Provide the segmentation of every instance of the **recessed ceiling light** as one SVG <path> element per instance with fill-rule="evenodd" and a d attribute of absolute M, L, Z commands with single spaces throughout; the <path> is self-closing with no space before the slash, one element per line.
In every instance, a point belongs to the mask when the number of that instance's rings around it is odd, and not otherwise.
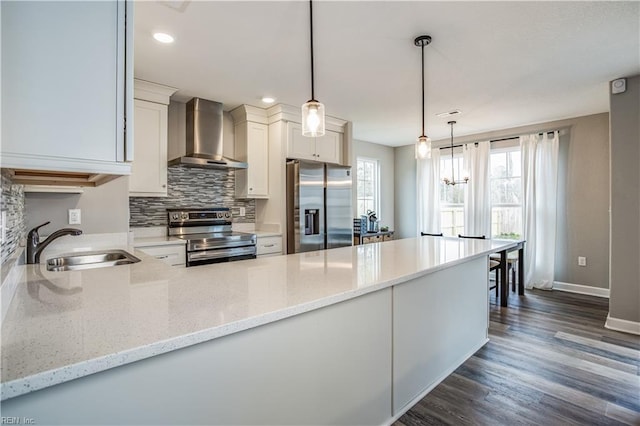
<path fill-rule="evenodd" d="M 167 43 L 165 44 L 171 43 L 174 41 L 174 37 L 168 34 L 159 32 L 153 34 L 154 39 L 162 43 Z"/>
<path fill-rule="evenodd" d="M 266 96 L 264 97 L 262 97 L 262 102 L 269 104 L 273 103 L 275 102 L 275 98 Z"/>

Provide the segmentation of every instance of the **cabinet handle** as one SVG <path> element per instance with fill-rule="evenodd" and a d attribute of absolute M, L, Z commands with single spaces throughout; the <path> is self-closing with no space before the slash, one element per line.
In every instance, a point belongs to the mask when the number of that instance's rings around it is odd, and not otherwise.
<path fill-rule="evenodd" d="M 162 188 L 166 188 L 166 184 L 164 184 L 163 183 Z"/>
<path fill-rule="evenodd" d="M 276 245 L 274 244 L 265 244 L 267 245 L 263 245 L 263 247 L 273 247 Z"/>
<path fill-rule="evenodd" d="M 249 188 L 250 191 L 254 190 L 252 189 L 254 188 Z"/>
<path fill-rule="evenodd" d="M 156 256 L 157 259 L 166 259 L 170 256 L 166 255 L 162 255 L 164 256 Z"/>

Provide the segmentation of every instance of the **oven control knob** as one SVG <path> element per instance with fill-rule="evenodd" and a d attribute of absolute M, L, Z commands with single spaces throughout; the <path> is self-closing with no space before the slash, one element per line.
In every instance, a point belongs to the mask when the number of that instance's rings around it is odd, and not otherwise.
<path fill-rule="evenodd" d="M 182 213 L 181 215 L 181 219 L 183 220 L 187 220 L 189 217 L 188 213 Z"/>
<path fill-rule="evenodd" d="M 179 218 L 179 214 L 177 213 L 172 213 L 172 220 L 178 220 Z"/>
<path fill-rule="evenodd" d="M 230 219 L 231 218 L 231 214 L 230 212 L 226 212 L 225 211 L 224 216 L 226 219 Z"/>

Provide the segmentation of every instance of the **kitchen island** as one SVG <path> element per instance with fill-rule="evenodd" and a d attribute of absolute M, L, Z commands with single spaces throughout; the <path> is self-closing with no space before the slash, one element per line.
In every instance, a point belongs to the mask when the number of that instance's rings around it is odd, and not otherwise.
<path fill-rule="evenodd" d="M 2 327 L 2 415 L 32 418 L 38 424 L 199 424 L 381 424 L 391 422 L 487 342 L 488 314 L 488 254 L 506 249 L 509 242 L 420 237 L 367 245 L 190 268 L 173 268 L 137 251 L 142 263 L 74 272 L 48 272 L 39 265 L 24 265 L 23 277 Z"/>

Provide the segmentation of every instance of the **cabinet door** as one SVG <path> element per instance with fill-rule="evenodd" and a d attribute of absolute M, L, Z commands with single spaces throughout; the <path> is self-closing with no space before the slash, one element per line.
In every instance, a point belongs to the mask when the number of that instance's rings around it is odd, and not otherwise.
<path fill-rule="evenodd" d="M 301 124 L 290 122 L 287 125 L 287 158 L 298 159 L 317 160 L 315 144 L 315 138 L 311 138 L 302 136 L 302 129 Z"/>
<path fill-rule="evenodd" d="M 327 130 L 323 136 L 315 138 L 315 160 L 325 162 L 339 164 L 341 163 L 342 138 L 342 134 L 334 131 Z"/>
<path fill-rule="evenodd" d="M 116 163 L 125 161 L 124 130 L 124 36 L 125 2 L 108 1 L 100 2 L 2 2 L 2 141 L 3 167 L 69 171 L 114 172 L 125 170 Z"/>
<path fill-rule="evenodd" d="M 135 99 L 135 122 L 134 127 L 135 151 L 129 188 L 130 196 L 167 196 L 167 123 L 168 109 L 167 105 Z"/>
<path fill-rule="evenodd" d="M 268 184 L 269 176 L 268 157 L 269 159 L 268 138 L 268 126 L 265 124 L 245 121 L 235 126 L 235 158 L 240 161 L 244 161 L 248 163 L 248 169 L 239 169 L 235 171 L 235 196 L 238 198 L 268 198 L 269 194 L 269 188 Z"/>
<path fill-rule="evenodd" d="M 248 164 L 247 195 L 255 197 L 268 197 L 268 160 L 269 156 L 268 147 L 268 126 L 264 124 L 249 122 L 247 124 L 247 158 Z"/>

